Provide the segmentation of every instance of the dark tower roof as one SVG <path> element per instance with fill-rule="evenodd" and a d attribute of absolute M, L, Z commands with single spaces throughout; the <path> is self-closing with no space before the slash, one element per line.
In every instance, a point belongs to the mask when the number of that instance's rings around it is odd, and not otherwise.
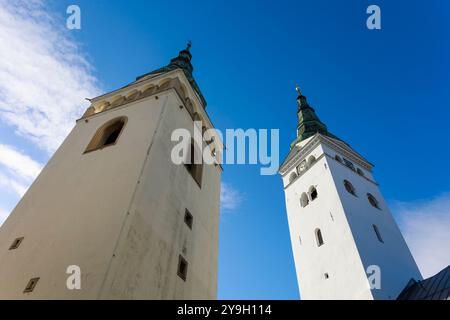
<path fill-rule="evenodd" d="M 427 279 L 421 281 L 417 281 L 412 279 L 410 281 L 398 297 L 397 300 L 446 300 L 450 299 L 450 266 L 448 266 L 437 274 Z"/>
<path fill-rule="evenodd" d="M 297 143 L 302 141 L 318 133 L 338 139 L 338 138 L 329 132 L 326 125 L 320 120 L 315 111 L 313 107 L 311 107 L 307 101 L 307 99 L 301 92 L 299 87 L 297 85 L 296 89 L 298 93 L 297 100 L 297 104 L 298 106 L 297 111 L 298 119 L 297 134 L 297 138 L 291 145 L 291 147 Z"/>
<path fill-rule="evenodd" d="M 192 55 L 190 52 L 191 42 L 189 41 L 186 48 L 184 50 L 180 51 L 178 56 L 172 59 L 169 64 L 163 67 L 143 75 L 136 78 L 136 82 L 143 78 L 149 75 L 167 72 L 177 69 L 182 69 L 192 87 L 197 93 L 201 100 L 205 109 L 207 104 L 207 103 L 196 82 L 193 76 L 193 71 L 194 69 L 191 63 Z"/>

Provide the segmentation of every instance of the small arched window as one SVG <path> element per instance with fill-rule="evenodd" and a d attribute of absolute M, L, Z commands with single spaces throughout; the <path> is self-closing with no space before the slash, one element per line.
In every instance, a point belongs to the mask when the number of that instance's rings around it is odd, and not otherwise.
<path fill-rule="evenodd" d="M 91 140 L 86 149 L 85 153 L 88 152 L 104 148 L 105 147 L 111 146 L 116 144 L 119 137 L 126 123 L 127 119 L 126 117 L 122 117 L 111 120 L 98 129 L 94 136 Z"/>
<path fill-rule="evenodd" d="M 378 201 L 372 194 L 368 193 L 367 196 L 369 203 L 374 207 L 378 209 L 380 209 Z"/>
<path fill-rule="evenodd" d="M 335 155 L 335 160 L 341 163 L 343 163 L 343 162 L 342 158 L 338 155 Z"/>
<path fill-rule="evenodd" d="M 297 177 L 297 176 L 296 172 L 292 172 L 290 176 L 289 177 L 289 183 L 292 183 Z"/>
<path fill-rule="evenodd" d="M 310 156 L 308 159 L 308 165 L 309 167 L 313 165 L 316 161 L 316 158 L 314 156 Z"/>
<path fill-rule="evenodd" d="M 306 207 L 309 203 L 309 201 L 308 197 L 306 193 L 302 193 L 301 197 L 300 198 L 300 202 L 302 207 Z"/>
<path fill-rule="evenodd" d="M 376 235 L 378 240 L 380 241 L 378 242 L 384 243 L 383 238 L 382 240 L 381 234 L 377 226 L 376 225 L 372 225 L 374 231 Z"/>
<path fill-rule="evenodd" d="M 312 202 L 314 200 L 318 197 L 318 194 L 317 189 L 313 186 L 312 186 L 309 191 L 310 197 Z"/>
<path fill-rule="evenodd" d="M 351 194 L 355 196 L 356 196 L 356 192 L 354 187 L 353 186 L 348 180 L 344 180 L 344 186 L 347 191 Z"/>
<path fill-rule="evenodd" d="M 343 160 L 345 165 L 349 168 L 354 171 L 356 171 L 355 168 L 354 164 L 348 160 L 344 158 Z"/>
<path fill-rule="evenodd" d="M 324 243 L 324 242 L 322 234 L 320 229 L 318 227 L 315 231 L 315 233 L 317 245 L 319 247 L 325 244 Z"/>
<path fill-rule="evenodd" d="M 364 176 L 364 174 L 363 170 L 362 170 L 359 168 L 357 168 L 356 171 L 359 175 Z"/>

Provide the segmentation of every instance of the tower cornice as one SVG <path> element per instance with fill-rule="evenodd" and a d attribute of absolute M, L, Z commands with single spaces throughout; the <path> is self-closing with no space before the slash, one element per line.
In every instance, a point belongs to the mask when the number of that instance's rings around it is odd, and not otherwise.
<path fill-rule="evenodd" d="M 155 95 L 160 94 L 168 90 L 173 89 L 181 101 L 183 106 L 193 119 L 202 121 L 207 130 L 215 128 L 206 110 L 201 106 L 202 102 L 194 90 L 190 87 L 190 83 L 185 74 L 181 69 L 178 68 L 173 70 L 136 81 L 123 87 L 94 98 L 90 99 L 91 105 L 82 117 L 76 121 L 89 118 L 105 112 L 126 106 L 128 104 L 134 103 Z M 215 141 L 219 150 L 223 150 L 223 144 L 219 137 L 215 137 Z M 180 82 L 184 85 L 184 89 L 180 86 Z"/>
<path fill-rule="evenodd" d="M 316 133 L 311 140 L 306 143 L 303 147 L 297 147 L 292 148 L 291 152 L 295 152 L 295 155 L 288 155 L 283 163 L 280 167 L 279 172 L 283 177 L 288 172 L 298 165 L 307 158 L 311 151 L 315 149 L 320 143 L 327 145 L 332 148 L 340 152 L 350 160 L 358 164 L 367 170 L 371 171 L 374 165 L 353 150 L 348 146 L 342 146 L 343 142 L 339 141 L 339 143 L 336 142 L 335 139 L 325 136 L 319 133 Z"/>

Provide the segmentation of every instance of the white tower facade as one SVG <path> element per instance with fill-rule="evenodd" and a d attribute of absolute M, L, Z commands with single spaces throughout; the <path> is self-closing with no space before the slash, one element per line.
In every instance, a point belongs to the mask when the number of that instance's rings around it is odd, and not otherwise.
<path fill-rule="evenodd" d="M 396 299 L 411 278 L 418 280 L 422 278 L 417 266 L 386 203 L 372 174 L 372 165 L 347 144 L 330 133 L 316 115 L 314 110 L 300 93 L 298 99 L 298 137 L 291 146 L 291 151 L 280 169 L 283 181 L 289 226 L 299 288 L 302 299 Z"/>
<path fill-rule="evenodd" d="M 51 159 L 0 229 L 0 299 L 215 299 L 217 294 L 218 231 L 221 166 L 217 164 L 176 164 L 171 159 L 171 152 L 174 146 L 171 135 L 177 128 L 187 130 L 194 136 L 194 121 L 202 121 L 200 132 L 213 128 L 205 109 L 206 103 L 192 76 L 191 54 L 188 47 L 167 66 L 138 78 L 127 86 L 93 99 L 92 104 Z M 212 153 L 221 149 L 221 141 L 216 137 L 213 142 L 200 139 L 194 147 Z M 79 288 L 76 278 L 80 275 Z"/>

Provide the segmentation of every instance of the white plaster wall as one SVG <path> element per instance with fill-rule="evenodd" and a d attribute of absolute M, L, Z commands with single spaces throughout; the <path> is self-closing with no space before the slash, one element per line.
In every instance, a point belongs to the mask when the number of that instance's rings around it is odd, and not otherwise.
<path fill-rule="evenodd" d="M 371 182 L 334 160 L 330 160 L 330 169 L 345 211 L 365 269 L 371 265 L 378 265 L 381 270 L 381 289 L 373 289 L 372 294 L 377 299 L 395 299 L 412 277 L 417 280 L 422 278 L 417 266 L 385 201 L 377 185 Z M 343 184 L 344 179 L 350 181 L 356 189 L 357 198 L 347 192 Z M 371 206 L 367 198 L 367 193 L 371 193 L 379 202 L 380 210 Z M 384 243 L 379 242 L 373 229 L 373 223 L 377 226 L 381 234 Z"/>
<path fill-rule="evenodd" d="M 320 145 L 311 152 L 318 160 L 315 164 L 306 171 L 299 179 L 286 189 L 286 203 L 293 250 L 301 298 L 306 300 L 311 299 L 372 299 L 364 270 L 357 251 L 348 222 L 341 205 L 328 166 L 328 161 L 326 157 L 321 157 L 323 150 Z M 300 204 L 300 196 L 303 192 L 307 192 L 312 185 L 316 187 L 318 194 L 318 198 L 311 202 L 303 209 Z M 325 244 L 321 248 L 317 246 L 314 230 L 317 228 L 321 229 Z M 329 273 L 329 279 L 325 279 L 324 273 Z M 301 237 L 301 245 L 298 238 Z"/>
<path fill-rule="evenodd" d="M 365 177 L 359 175 L 334 159 L 336 153 L 352 161 L 349 157 L 337 152 L 327 145 L 321 143 L 305 157 L 313 155 L 319 160 L 289 186 L 289 176 L 293 169 L 282 178 L 285 186 L 286 204 L 292 244 L 300 292 L 302 299 L 395 299 L 410 278 L 422 279 L 412 256 L 376 184 L 370 171 L 355 163 L 356 167 L 364 169 Z M 381 289 L 371 290 L 367 279 L 366 270 L 369 265 L 378 265 L 381 269 Z M 318 198 L 302 209 L 300 203 L 301 193 L 309 191 L 310 186 L 315 186 L 318 192 Z M 365 196 L 369 192 L 376 197 L 380 204 L 382 211 L 372 207 Z M 316 228 L 321 228 L 325 244 L 321 248 L 317 246 L 314 232 Z M 343 184 L 344 179 L 349 180 L 355 187 L 358 197 L 355 197 L 347 192 Z M 376 223 L 385 243 L 379 243 L 371 225 Z M 324 273 L 329 273 L 329 279 L 325 279 Z M 302 241 L 300 245 L 299 235 Z"/>
<path fill-rule="evenodd" d="M 168 100 L 155 141 L 150 152 L 129 216 L 117 250 L 118 258 L 113 261 L 107 281 L 102 291 L 102 297 L 140 299 L 150 297 L 154 299 L 216 299 L 217 289 L 218 229 L 219 220 L 220 182 L 221 170 L 219 166 L 204 165 L 201 189 L 183 165 L 174 165 L 170 159 L 172 147 L 171 134 L 176 128 L 187 128 L 193 135 L 193 122 L 187 112 L 178 107 L 181 103 L 176 95 L 169 95 Z M 188 262 L 188 273 L 186 282 L 177 276 L 178 259 L 181 253 Z M 194 217 L 192 230 L 183 222 L 186 207 Z"/>
<path fill-rule="evenodd" d="M 352 162 L 356 170 L 356 168 L 358 168 L 362 170 L 364 174 L 364 177 L 374 182 L 375 182 L 375 179 L 371 170 L 369 170 L 360 164 L 352 158 L 345 155 L 339 151 L 338 150 L 334 150 L 333 148 L 329 146 L 324 144 L 322 147 L 325 153 L 329 156 L 334 159 L 335 155 L 339 155 L 342 159 L 346 159 Z"/>
<path fill-rule="evenodd" d="M 72 131 L 0 229 L 0 299 L 43 299 L 150 298 L 215 298 L 217 283 L 217 238 L 220 185 L 220 167 L 205 168 L 203 175 L 204 185 L 200 191 L 182 165 L 174 169 L 166 155 L 171 144 L 168 132 L 178 124 L 188 127 L 187 111 L 179 109 L 180 102 L 173 89 L 159 95 L 158 101 L 153 96 L 100 113 L 78 122 Z M 97 129 L 109 120 L 127 115 L 128 121 L 116 145 L 85 154 L 84 150 Z M 66 267 L 75 264 L 82 268 L 82 290 L 67 290 L 66 285 Z M 176 273 L 180 245 L 186 243 L 189 264 L 188 281 L 182 284 Z M 194 229 L 188 233 L 183 222 L 185 206 L 194 214 Z M 41 277 L 33 293 L 24 294 L 23 291 L 30 278 Z M 24 240 L 17 250 L 7 250 L 14 239 L 23 236 Z M 154 142 L 147 161 L 147 153 L 154 138 Z M 142 186 L 138 187 L 140 176 Z M 145 163 L 145 171 L 140 173 Z"/>

